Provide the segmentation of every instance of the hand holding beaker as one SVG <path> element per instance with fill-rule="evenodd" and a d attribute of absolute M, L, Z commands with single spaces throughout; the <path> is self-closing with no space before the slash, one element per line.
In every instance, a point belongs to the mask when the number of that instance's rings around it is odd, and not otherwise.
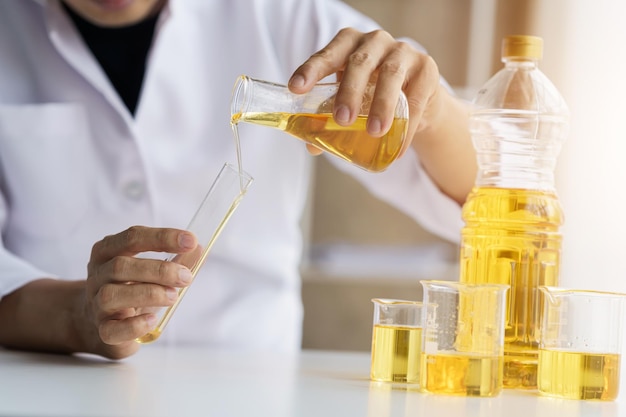
<path fill-rule="evenodd" d="M 384 135 L 377 137 L 369 135 L 366 129 L 367 117 L 374 94 L 375 86 L 371 83 L 366 89 L 359 114 L 354 122 L 348 126 L 339 125 L 333 117 L 334 100 L 339 88 L 339 83 L 316 84 L 307 94 L 293 94 L 286 86 L 242 76 L 237 79 L 234 87 L 231 105 L 231 123 L 234 127 L 240 122 L 245 122 L 275 128 L 286 132 L 303 141 L 371 172 L 379 172 L 384 170 L 399 157 L 406 138 L 408 118 L 408 106 L 405 95 L 400 93 L 392 126 Z"/>

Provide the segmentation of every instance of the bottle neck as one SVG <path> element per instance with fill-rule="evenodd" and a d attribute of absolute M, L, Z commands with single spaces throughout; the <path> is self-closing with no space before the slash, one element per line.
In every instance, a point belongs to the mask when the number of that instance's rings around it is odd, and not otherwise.
<path fill-rule="evenodd" d="M 538 69 L 538 59 L 525 57 L 503 57 L 505 69 L 496 74 L 480 92 L 470 118 L 470 128 L 476 151 L 479 169 L 475 184 L 480 187 L 488 187 L 550 191 L 555 189 L 554 171 L 558 154 L 567 131 L 567 117 L 563 106 L 559 102 L 553 103 L 549 101 L 559 96 Z"/>
<path fill-rule="evenodd" d="M 538 68 L 539 61 L 536 59 L 525 57 L 503 57 L 502 61 L 507 69 L 521 69 L 532 70 Z"/>

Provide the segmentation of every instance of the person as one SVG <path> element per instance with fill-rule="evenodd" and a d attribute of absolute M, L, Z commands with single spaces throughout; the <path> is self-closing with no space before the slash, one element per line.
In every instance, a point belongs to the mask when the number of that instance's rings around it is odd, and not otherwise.
<path fill-rule="evenodd" d="M 133 354 L 141 347 L 135 340 L 155 326 L 154 308 L 173 305 L 177 289 L 190 285 L 190 270 L 157 256 L 142 256 L 159 252 L 184 255 L 202 243 L 185 228 L 222 164 L 235 158 L 229 111 L 232 84 L 240 74 L 287 83 L 293 92 L 304 93 L 318 82 L 336 76 L 341 82 L 333 114 L 339 125 L 352 124 L 366 83 L 373 80 L 377 87 L 366 129 L 375 137 L 388 130 L 400 90 L 407 95 L 410 113 L 408 150 L 384 173 L 372 174 L 329 156 L 335 165 L 361 181 L 372 193 L 410 215 L 434 233 L 454 241 L 461 230 L 460 208 L 472 186 L 476 171 L 465 104 L 451 93 L 432 58 L 413 40 L 395 39 L 369 18 L 337 0 L 5 0 L 0 3 L 0 217 L 2 240 L 0 252 L 0 345 L 8 348 L 66 353 L 86 352 L 117 360 Z M 256 180 L 211 251 L 209 257 L 158 343 L 169 345 L 196 343 L 216 348 L 297 351 L 300 347 L 302 311 L 298 268 L 304 248 L 299 223 L 305 203 L 313 158 L 302 143 L 277 130 L 240 126 L 243 166 Z"/>

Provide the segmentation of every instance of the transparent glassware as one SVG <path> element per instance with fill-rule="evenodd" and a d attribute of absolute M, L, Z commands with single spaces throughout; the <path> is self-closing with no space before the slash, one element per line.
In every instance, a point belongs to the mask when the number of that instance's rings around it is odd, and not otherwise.
<path fill-rule="evenodd" d="M 479 91 L 474 101 L 470 116 L 470 130 L 476 151 L 479 170 L 474 187 L 463 207 L 462 215 L 465 223 L 462 233 L 460 256 L 461 281 L 471 283 L 503 283 L 511 286 L 507 303 L 504 380 L 504 388 L 536 389 L 538 346 L 538 327 L 541 298 L 538 286 L 558 286 L 562 243 L 561 227 L 564 222 L 564 214 L 555 189 L 554 172 L 557 157 L 568 132 L 568 109 L 557 89 L 538 67 L 543 51 L 543 42 L 541 38 L 530 36 L 510 36 L 503 40 L 502 55 L 503 67 Z"/>
<path fill-rule="evenodd" d="M 372 172 L 381 172 L 388 168 L 399 156 L 405 142 L 408 125 L 408 104 L 405 96 L 401 92 L 396 107 L 395 118 L 389 131 L 381 137 L 370 136 L 366 130 L 367 117 L 375 88 L 373 84 L 369 85 L 363 98 L 359 116 L 351 126 L 341 126 L 333 120 L 333 106 L 339 83 L 324 83 L 315 85 L 307 94 L 294 94 L 286 86 L 241 75 L 236 81 L 233 91 L 231 106 L 231 124 L 235 125 L 244 122 L 274 128 L 288 133 L 301 140 L 366 170 Z"/>
<path fill-rule="evenodd" d="M 422 337 L 422 303 L 415 301 L 376 298 L 372 300 L 374 307 L 371 358 L 371 370 L 370 375 L 372 380 L 384 382 L 402 382 L 418 384 L 420 375 L 420 360 Z"/>
<path fill-rule="evenodd" d="M 541 292 L 545 295 L 540 330 L 540 336 L 538 370 L 538 391 L 543 395 L 569 399 L 610 401 L 616 399 L 619 394 L 624 314 L 626 304 L 626 294 L 609 292 L 548 287 L 540 287 Z"/>
<path fill-rule="evenodd" d="M 506 297 L 509 286 L 501 284 L 471 284 L 448 281 L 426 280 L 421 281 L 424 290 L 423 307 L 424 311 L 423 324 L 423 336 L 420 390 L 430 393 L 463 396 L 492 397 L 498 395 L 503 387 L 502 373 L 504 362 L 504 325 Z"/>
<path fill-rule="evenodd" d="M 191 271 L 194 279 L 208 258 L 213 245 L 245 195 L 253 180 L 249 175 L 229 164 L 224 164 L 205 197 L 186 229 L 195 234 L 199 243 L 197 250 L 192 252 L 180 255 L 172 255 L 166 260 L 187 266 Z M 191 285 L 178 289 L 178 298 L 172 306 L 159 309 L 156 313 L 159 318 L 156 327 L 145 335 L 136 340 L 140 343 L 151 343 L 159 338 L 185 295 L 190 288 Z"/>

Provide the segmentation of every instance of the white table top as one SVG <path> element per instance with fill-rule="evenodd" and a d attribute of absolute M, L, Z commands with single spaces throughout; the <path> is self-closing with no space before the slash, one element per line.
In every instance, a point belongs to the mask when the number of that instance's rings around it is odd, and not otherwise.
<path fill-rule="evenodd" d="M 366 416 L 370 417 L 406 416 L 461 417 L 485 416 L 530 417 L 626 416 L 626 409 L 621 398 L 614 402 L 574 401 L 540 397 L 536 393 L 506 390 L 496 398 L 471 398 L 430 395 L 416 392 L 401 384 L 383 384 L 369 381 L 370 354 L 315 351 L 304 351 L 299 356 L 259 355 L 207 350 L 196 348 L 169 348 L 156 344 L 147 346 L 130 358 L 116 362 L 90 356 L 61 356 L 0 350 L 0 416 L 29 417 L 59 416 L 70 417 L 166 416 L 171 417 L 202 416 L 334 417 Z"/>

